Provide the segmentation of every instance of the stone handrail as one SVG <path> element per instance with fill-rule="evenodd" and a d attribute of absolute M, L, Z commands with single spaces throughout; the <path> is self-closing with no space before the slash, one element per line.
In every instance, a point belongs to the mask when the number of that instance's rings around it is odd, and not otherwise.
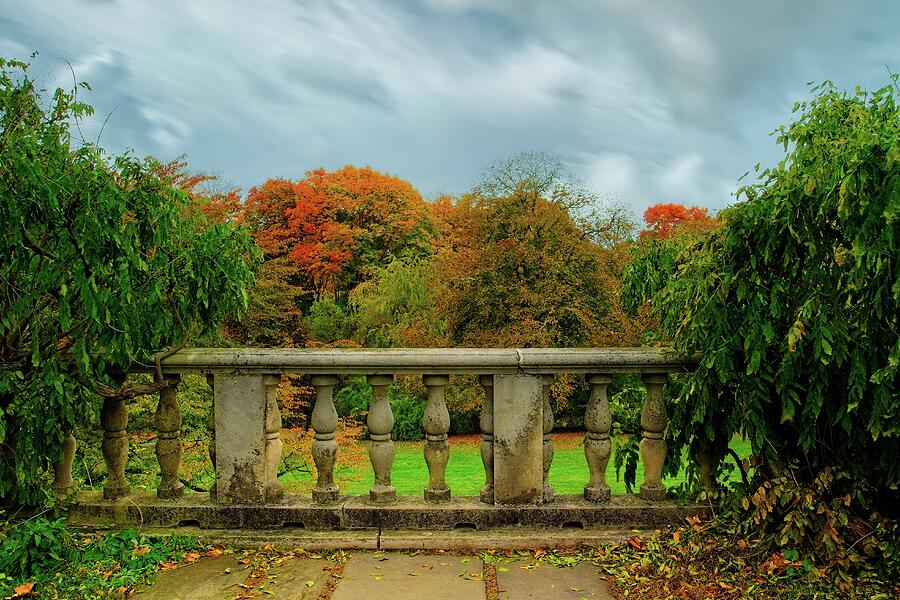
<path fill-rule="evenodd" d="M 383 513 L 403 502 L 390 481 L 394 459 L 393 416 L 387 393 L 395 374 L 421 374 L 428 393 L 423 422 L 425 437 L 423 451 L 430 477 L 423 494 L 426 505 L 436 507 L 427 519 L 414 521 L 420 528 L 447 519 L 475 520 L 482 524 L 522 523 L 521 510 L 501 514 L 489 511 L 503 506 L 528 507 L 570 515 L 576 523 L 594 522 L 611 500 L 605 474 L 611 453 L 611 419 L 606 389 L 615 373 L 640 373 L 648 391 L 640 419 L 643 432 L 640 447 L 645 476 L 638 496 L 650 506 L 666 496 L 661 477 L 666 448 L 664 437 L 667 421 L 662 392 L 669 373 L 693 370 L 697 361 L 658 348 L 475 349 L 264 349 L 203 348 L 182 350 L 162 361 L 163 375 L 176 383 L 184 372 L 205 372 L 214 392 L 210 453 L 216 480 L 207 500 L 198 504 L 197 494 L 185 494 L 179 477 L 182 448 L 180 437 L 181 420 L 175 386 L 161 390 L 157 415 L 157 453 L 161 477 L 156 497 L 180 505 L 179 515 L 209 512 L 237 519 L 231 507 L 260 507 L 262 513 L 238 519 L 243 526 L 288 510 L 276 523 L 300 521 L 328 526 L 383 526 Z M 552 379 L 558 373 L 585 374 L 591 395 L 586 409 L 584 453 L 590 474 L 581 499 L 557 499 L 547 479 L 554 453 L 552 434 L 554 420 L 548 395 Z M 332 396 L 340 375 L 365 375 L 374 392 L 368 413 L 369 455 L 376 479 L 366 500 L 343 496 L 333 476 L 338 447 L 334 434 L 339 423 Z M 454 498 L 444 476 L 450 455 L 449 416 L 445 396 L 450 375 L 477 375 L 485 394 L 480 422 L 485 483 L 478 499 Z M 317 395 L 310 424 L 316 433 L 312 448 L 317 480 L 310 497 L 286 497 L 276 476 L 281 454 L 281 416 L 275 391 L 285 373 L 308 375 Z M 127 412 L 123 402 L 107 398 L 100 413 L 104 433 L 103 452 L 109 474 L 98 510 L 126 499 L 136 506 L 125 477 Z M 62 491 L 71 486 L 71 456 L 75 441 L 67 439 L 63 461 L 57 467 L 54 489 Z M 448 516 L 447 507 L 471 506 L 467 516 Z M 715 466 L 710 457 L 701 456 L 701 474 L 708 474 Z M 156 514 L 152 506 L 144 506 L 139 517 Z M 334 506 L 341 506 L 341 517 L 333 516 Z"/>

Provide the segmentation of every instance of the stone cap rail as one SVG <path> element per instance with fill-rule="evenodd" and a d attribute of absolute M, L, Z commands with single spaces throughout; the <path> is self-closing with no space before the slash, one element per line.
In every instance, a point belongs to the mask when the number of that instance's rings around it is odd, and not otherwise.
<path fill-rule="evenodd" d="M 667 373 L 693 370 L 697 365 L 696 358 L 680 356 L 669 349 L 647 347 L 642 348 L 414 348 L 370 349 L 342 348 L 319 349 L 271 348 L 201 348 L 183 349 L 162 361 L 163 373 L 175 374 L 194 372 L 242 374 L 276 374 L 281 373 L 370 375 L 407 373 L 428 374 L 526 374 L 579 373 Z"/>

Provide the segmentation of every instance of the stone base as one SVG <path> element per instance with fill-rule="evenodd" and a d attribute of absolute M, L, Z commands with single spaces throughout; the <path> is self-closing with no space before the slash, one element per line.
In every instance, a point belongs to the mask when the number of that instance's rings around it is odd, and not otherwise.
<path fill-rule="evenodd" d="M 309 496 L 286 495 L 281 502 L 262 505 L 225 506 L 212 503 L 206 494 L 188 493 L 178 500 L 159 500 L 154 493 L 135 494 L 116 501 L 103 500 L 100 492 L 80 493 L 69 512 L 70 524 L 94 526 L 108 525 L 121 527 L 139 525 L 166 527 L 193 526 L 203 529 L 257 529 L 354 530 L 362 529 L 443 531 L 458 530 L 485 530 L 508 527 L 546 529 L 592 529 L 618 527 L 633 529 L 651 529 L 682 522 L 685 517 L 708 512 L 708 507 L 697 505 L 679 506 L 673 502 L 647 502 L 634 495 L 615 496 L 607 503 L 588 502 L 579 496 L 558 496 L 554 503 L 543 505 L 497 506 L 483 503 L 474 497 L 453 497 L 448 503 L 436 504 L 414 497 L 400 497 L 396 502 L 386 505 L 375 503 L 364 497 L 341 497 L 338 502 L 328 505 L 313 503 Z"/>
<path fill-rule="evenodd" d="M 313 489 L 312 494 L 312 498 L 315 503 L 332 503 L 337 502 L 340 498 L 339 488 L 335 485 L 334 487 L 320 490 L 318 489 Z"/>
<path fill-rule="evenodd" d="M 665 487 L 661 485 L 643 484 L 640 489 L 639 495 L 641 499 L 653 502 L 665 500 L 666 495 L 666 491 Z"/>
<path fill-rule="evenodd" d="M 165 500 L 176 499 L 182 497 L 184 493 L 184 486 L 179 482 L 175 485 L 168 488 L 163 488 L 161 487 L 157 489 L 157 495 L 159 499 L 167 499 Z"/>
<path fill-rule="evenodd" d="M 426 488 L 424 491 L 424 499 L 429 502 L 434 503 L 445 503 L 450 501 L 451 497 L 451 492 L 449 488 L 439 489 L 434 489 Z"/>
<path fill-rule="evenodd" d="M 599 485 L 594 487 L 586 486 L 584 489 L 584 499 L 591 502 L 606 502 L 610 500 L 611 496 L 611 489 L 607 486 L 601 486 Z"/>

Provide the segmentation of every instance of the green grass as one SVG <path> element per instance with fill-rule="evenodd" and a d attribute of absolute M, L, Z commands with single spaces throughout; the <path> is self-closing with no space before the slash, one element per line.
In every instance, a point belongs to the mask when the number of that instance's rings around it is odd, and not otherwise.
<path fill-rule="evenodd" d="M 457 443 L 451 438 L 450 458 L 446 473 L 446 480 L 454 495 L 477 496 L 485 480 L 479 445 L 470 443 Z M 395 442 L 396 453 L 392 473 L 392 482 L 400 495 L 420 496 L 428 483 L 428 473 L 423 454 L 423 442 Z M 549 478 L 557 494 L 581 494 L 589 476 L 583 447 L 557 447 L 551 468 Z M 374 481 L 374 475 L 368 463 L 361 467 L 338 470 L 335 475 L 343 493 L 355 495 L 367 494 Z M 292 472 L 280 477 L 288 489 L 307 490 L 313 483 L 312 475 L 304 472 Z M 610 486 L 613 494 L 626 494 L 626 489 L 623 481 L 617 480 L 612 457 L 607 468 L 607 482 Z M 741 458 L 750 455 L 750 443 L 736 438 L 730 445 Z M 678 477 L 663 479 L 670 488 L 684 479 L 683 469 Z M 643 467 L 639 462 L 637 472 L 637 485 L 643 481 Z M 725 459 L 733 464 L 731 457 Z"/>

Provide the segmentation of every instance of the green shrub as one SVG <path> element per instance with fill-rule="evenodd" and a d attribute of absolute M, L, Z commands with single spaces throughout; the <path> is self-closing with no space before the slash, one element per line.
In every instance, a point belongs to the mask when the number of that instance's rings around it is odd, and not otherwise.
<path fill-rule="evenodd" d="M 312 338 L 320 342 L 329 343 L 343 339 L 348 339 L 352 332 L 352 321 L 344 307 L 330 300 L 321 300 L 313 303 L 308 311 L 307 322 Z"/>

